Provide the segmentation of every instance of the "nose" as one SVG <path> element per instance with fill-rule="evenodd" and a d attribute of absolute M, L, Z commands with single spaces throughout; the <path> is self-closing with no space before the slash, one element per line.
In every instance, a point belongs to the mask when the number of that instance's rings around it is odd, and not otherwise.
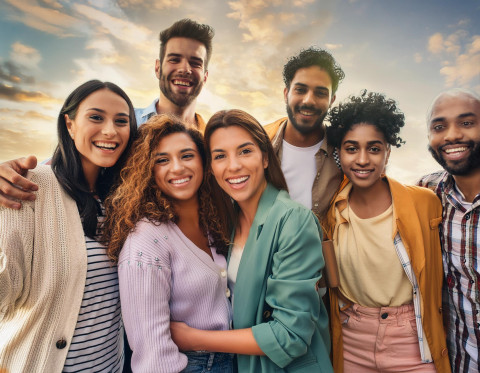
<path fill-rule="evenodd" d="M 183 72 L 189 74 L 190 74 L 192 70 L 191 71 L 191 66 L 187 59 L 182 59 L 181 63 L 179 65 L 179 72 Z"/>
<path fill-rule="evenodd" d="M 232 172 L 237 171 L 240 169 L 241 169 L 241 164 L 236 156 L 232 156 L 230 158 L 229 156 L 228 166 L 228 170 Z"/>
<path fill-rule="evenodd" d="M 359 151 L 357 157 L 356 162 L 358 165 L 365 166 L 369 164 L 369 157 L 368 153 L 366 149 L 363 149 Z"/>
<path fill-rule="evenodd" d="M 308 90 L 303 97 L 302 103 L 305 105 L 309 105 L 310 106 L 314 105 L 315 102 L 314 97 L 314 93 L 310 90 Z"/>
<path fill-rule="evenodd" d="M 454 143 L 462 139 L 463 135 L 462 131 L 454 124 L 450 124 L 452 125 L 449 125 L 445 133 L 445 141 Z"/>
<path fill-rule="evenodd" d="M 117 132 L 115 126 L 115 125 L 112 120 L 106 120 L 102 128 L 102 134 L 109 138 L 110 138 L 115 136 Z"/>
<path fill-rule="evenodd" d="M 180 172 L 184 170 L 184 166 L 183 162 L 179 159 L 178 158 L 174 158 L 173 160 L 172 158 L 172 171 L 175 172 Z"/>

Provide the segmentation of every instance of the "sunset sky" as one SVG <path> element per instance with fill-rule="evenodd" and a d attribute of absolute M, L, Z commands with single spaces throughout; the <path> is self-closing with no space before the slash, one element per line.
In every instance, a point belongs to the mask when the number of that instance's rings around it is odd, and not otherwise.
<path fill-rule="evenodd" d="M 207 119 L 218 109 L 241 108 L 251 113 L 262 123 L 266 124 L 286 115 L 283 94 L 282 68 L 288 57 L 311 45 L 330 50 L 347 75 L 337 93 L 337 102 L 364 89 L 381 92 L 396 100 L 406 116 L 407 123 L 401 135 L 407 142 L 403 147 L 392 151 L 387 174 L 409 184 L 423 174 L 439 168 L 427 151 L 425 115 L 431 100 L 441 91 L 455 86 L 480 92 L 480 0 L 292 0 L 239 0 L 235 1 L 191 0 L 95 0 L 87 1 L 49 0 L 0 0 L 0 162 L 32 153 L 42 160 L 50 156 L 56 143 L 56 117 L 65 98 L 77 85 L 94 78 L 111 81 L 125 89 L 136 107 L 145 107 L 159 94 L 158 81 L 153 73 L 159 47 L 158 33 L 179 19 L 187 17 L 212 26 L 216 31 L 208 80 L 199 97 L 197 111 Z"/>

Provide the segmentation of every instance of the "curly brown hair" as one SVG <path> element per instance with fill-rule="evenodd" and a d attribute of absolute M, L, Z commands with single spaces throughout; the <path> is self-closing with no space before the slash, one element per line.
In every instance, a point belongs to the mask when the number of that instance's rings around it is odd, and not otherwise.
<path fill-rule="evenodd" d="M 162 138 L 174 133 L 186 133 L 196 145 L 205 170 L 206 160 L 205 148 L 202 135 L 195 129 L 187 128 L 181 120 L 173 116 L 163 114 L 154 116 L 139 128 L 139 137 L 134 143 L 128 160 L 120 175 L 120 183 L 113 194 L 105 201 L 106 216 L 104 228 L 103 240 L 108 243 L 108 255 L 112 260 L 117 261 L 122 247 L 129 234 L 140 220 L 145 218 L 156 224 L 179 221 L 175 211 L 172 199 L 163 193 L 156 184 L 153 171 L 155 161 L 152 154 Z M 209 246 L 215 247 L 219 253 L 226 255 L 228 248 L 228 241 L 224 233 L 225 229 L 222 217 L 218 212 L 211 198 L 211 187 L 205 176 L 198 191 L 199 205 L 199 222 L 204 235 L 209 238 Z"/>

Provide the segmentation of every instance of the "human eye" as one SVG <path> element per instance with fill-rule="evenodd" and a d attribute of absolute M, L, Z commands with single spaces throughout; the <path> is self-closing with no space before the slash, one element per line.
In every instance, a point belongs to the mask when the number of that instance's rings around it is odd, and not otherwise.
<path fill-rule="evenodd" d="M 219 153 L 221 154 L 216 154 L 213 156 L 213 160 L 220 160 L 225 158 L 225 154 L 223 154 Z"/>
<path fill-rule="evenodd" d="M 117 119 L 116 119 L 115 123 L 119 126 L 123 127 L 128 125 L 129 124 L 129 120 L 125 118 L 119 118 Z"/>
<path fill-rule="evenodd" d="M 306 93 L 306 89 L 303 87 L 296 87 L 294 91 L 298 94 L 302 94 Z"/>
<path fill-rule="evenodd" d="M 371 148 L 370 146 L 370 151 L 374 153 L 377 153 L 381 151 L 380 147 L 376 146 L 372 146 Z"/>
<path fill-rule="evenodd" d="M 247 155 L 251 153 L 252 153 L 252 149 L 248 148 L 244 148 L 240 150 L 240 154 L 243 155 Z"/>
<path fill-rule="evenodd" d="M 192 153 L 186 153 L 182 155 L 181 159 L 189 160 L 194 158 L 195 155 Z"/>
<path fill-rule="evenodd" d="M 166 164 L 168 162 L 168 158 L 164 157 L 160 157 L 160 158 L 155 159 L 155 164 Z"/>
<path fill-rule="evenodd" d="M 443 130 L 445 127 L 443 123 L 438 122 L 436 123 L 432 123 L 431 128 L 431 130 L 435 132 L 439 132 Z"/>
<path fill-rule="evenodd" d="M 344 148 L 346 152 L 351 153 L 355 152 L 357 149 L 358 148 L 352 145 L 348 145 L 350 146 L 347 146 Z"/>
<path fill-rule="evenodd" d="M 95 122 L 99 122 L 102 121 L 103 117 L 101 115 L 97 114 L 93 114 L 89 116 L 89 119 Z"/>
<path fill-rule="evenodd" d="M 180 62 L 180 58 L 178 57 L 170 57 L 168 60 L 168 62 L 175 64 Z"/>
<path fill-rule="evenodd" d="M 316 96 L 320 97 L 324 97 L 328 96 L 328 92 L 327 92 L 323 90 L 318 90 L 320 91 L 316 91 Z"/>
<path fill-rule="evenodd" d="M 461 126 L 465 127 L 469 127 L 473 125 L 474 123 L 473 121 L 467 120 L 466 121 L 462 121 L 461 124 Z"/>
<path fill-rule="evenodd" d="M 191 62 L 190 60 L 190 65 L 193 67 L 197 68 L 201 68 L 203 65 L 204 64 L 200 61 L 196 60 L 192 60 Z"/>

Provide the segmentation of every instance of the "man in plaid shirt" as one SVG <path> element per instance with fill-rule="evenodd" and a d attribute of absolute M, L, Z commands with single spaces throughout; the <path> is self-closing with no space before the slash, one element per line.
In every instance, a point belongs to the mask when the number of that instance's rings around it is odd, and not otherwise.
<path fill-rule="evenodd" d="M 445 170 L 425 176 L 419 181 L 419 185 L 428 187 L 436 193 L 442 202 L 443 208 L 443 217 L 441 233 L 445 279 L 444 286 L 444 304 L 443 308 L 450 360 L 453 372 L 473 373 L 479 371 L 480 333 L 480 120 L 480 97 L 474 93 L 458 89 L 443 92 L 435 99 L 428 116 L 429 149 L 433 157 Z"/>

